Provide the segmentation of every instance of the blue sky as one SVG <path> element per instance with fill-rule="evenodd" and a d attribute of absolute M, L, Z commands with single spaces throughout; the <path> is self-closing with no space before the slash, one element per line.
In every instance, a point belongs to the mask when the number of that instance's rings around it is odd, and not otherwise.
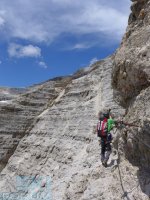
<path fill-rule="evenodd" d="M 122 37 L 127 25 L 128 17 L 130 10 L 130 0 L 87 0 L 85 1 L 77 0 L 9 0 L 1 0 L 0 3 L 0 86 L 21 87 L 25 87 L 42 82 L 54 77 L 71 74 L 82 67 L 88 66 L 96 61 L 104 58 L 113 53 L 120 43 Z"/>

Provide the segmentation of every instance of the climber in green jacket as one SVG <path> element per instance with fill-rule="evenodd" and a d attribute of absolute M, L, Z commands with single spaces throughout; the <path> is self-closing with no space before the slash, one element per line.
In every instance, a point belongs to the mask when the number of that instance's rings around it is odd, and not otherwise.
<path fill-rule="evenodd" d="M 111 114 L 110 113 L 110 109 L 99 113 L 99 121 L 97 125 L 97 134 L 100 139 L 101 149 L 101 161 L 104 166 L 107 167 L 107 162 L 111 153 L 111 146 L 112 136 L 111 131 L 116 124 L 115 120 L 113 119 Z"/>

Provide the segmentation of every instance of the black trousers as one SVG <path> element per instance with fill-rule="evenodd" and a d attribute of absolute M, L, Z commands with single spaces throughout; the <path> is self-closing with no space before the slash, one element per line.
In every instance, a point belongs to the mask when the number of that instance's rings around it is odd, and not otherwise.
<path fill-rule="evenodd" d="M 108 161 L 109 157 L 111 153 L 111 144 L 109 140 L 108 142 L 106 138 L 101 138 L 101 159 L 102 163 L 105 159 L 105 161 Z"/>

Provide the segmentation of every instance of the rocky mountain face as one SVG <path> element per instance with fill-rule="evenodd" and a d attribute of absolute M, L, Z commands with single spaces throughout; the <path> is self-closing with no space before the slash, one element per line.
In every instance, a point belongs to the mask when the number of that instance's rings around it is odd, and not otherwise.
<path fill-rule="evenodd" d="M 28 91 L 27 90 L 26 88 L 9 88 L 5 87 L 7 88 L 0 87 L 0 101 L 5 101 L 10 100 L 14 98 L 20 94 L 22 94 Z"/>
<path fill-rule="evenodd" d="M 119 100 L 122 106 L 126 107 L 126 119 L 140 126 L 138 129 L 129 130 L 123 140 L 124 144 L 124 151 L 126 151 L 126 155 L 130 161 L 138 166 L 145 168 L 150 169 L 150 105 L 150 1 L 146 0 L 138 0 L 136 1 L 132 0 L 133 2 L 131 8 L 132 12 L 129 18 L 129 24 L 127 28 L 127 31 L 124 36 L 120 47 L 117 51 L 114 59 L 113 80 L 113 85 L 114 89 L 118 91 Z"/>
<path fill-rule="evenodd" d="M 65 78 L 59 78 L 58 80 L 42 83 L 44 84 L 34 86 L 29 88 L 25 90 L 13 89 L 3 89 L 1 93 L 0 110 L 1 114 L 0 121 L 0 145 L 1 143 L 0 150 L 0 169 L 3 169 L 11 155 L 13 154 L 16 148 L 19 143 L 20 139 L 24 137 L 34 125 L 38 119 L 36 117 L 49 106 L 51 106 L 54 100 L 56 99 L 60 92 L 71 79 L 67 77 Z M 5 98 L 4 96 L 5 93 Z"/>
<path fill-rule="evenodd" d="M 30 87 L 23 91 L 15 92 L 10 96 L 7 91 L 1 88 L 0 101 L 0 167 L 1 171 L 0 176 L 0 199 L 31 200 L 31 199 L 58 200 L 119 200 L 123 199 L 132 200 L 148 200 L 150 197 L 150 88 L 149 80 L 150 72 L 149 62 L 150 56 L 149 52 L 150 8 L 150 1 L 142 0 L 134 1 L 131 7 L 132 12 L 129 18 L 129 24 L 120 47 L 114 55 L 96 63 L 89 68 L 80 70 L 72 76 L 56 78 L 41 84 Z M 95 132 L 95 126 L 97 122 L 97 113 L 104 107 L 111 108 L 116 118 L 120 116 L 125 116 L 123 120 L 135 126 L 127 126 L 114 129 L 113 138 L 113 151 L 109 160 L 108 167 L 104 168 L 101 164 L 100 159 L 100 149 Z"/>

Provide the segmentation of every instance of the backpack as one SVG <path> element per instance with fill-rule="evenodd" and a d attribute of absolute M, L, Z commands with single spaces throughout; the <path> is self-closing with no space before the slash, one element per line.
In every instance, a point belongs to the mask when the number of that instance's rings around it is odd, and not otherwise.
<path fill-rule="evenodd" d="M 103 118 L 105 119 L 99 121 L 97 125 L 97 129 L 98 137 L 107 137 L 108 129 L 107 131 L 108 123 L 107 124 L 108 119 L 107 118 Z"/>

